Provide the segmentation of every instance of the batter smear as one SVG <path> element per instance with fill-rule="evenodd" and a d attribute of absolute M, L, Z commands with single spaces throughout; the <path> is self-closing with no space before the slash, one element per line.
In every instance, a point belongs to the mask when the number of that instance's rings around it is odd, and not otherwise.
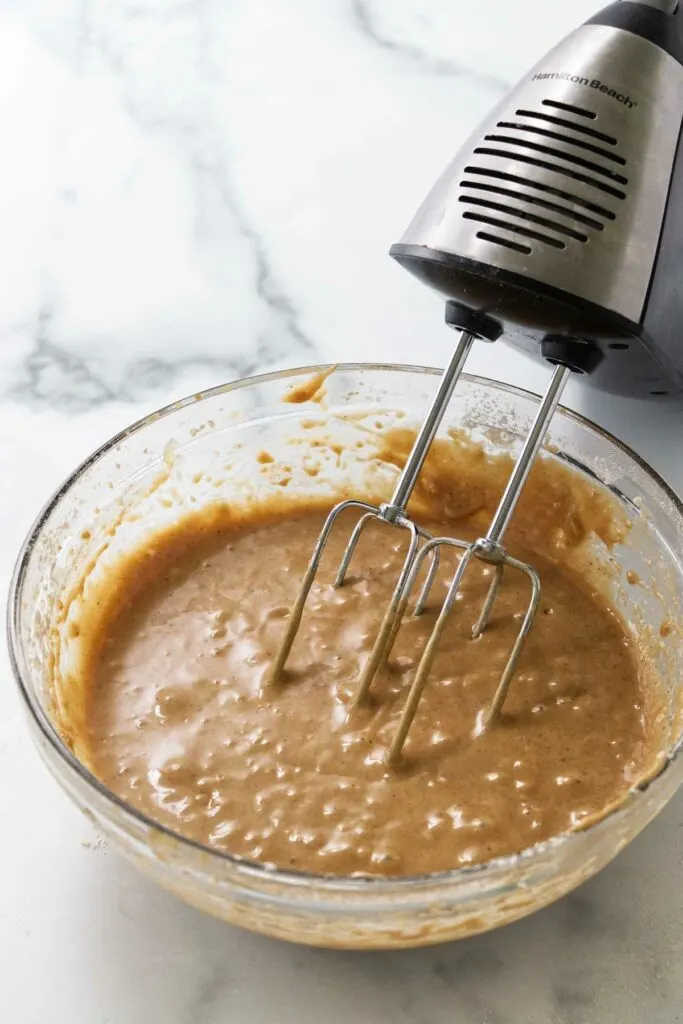
<path fill-rule="evenodd" d="M 543 583 L 542 604 L 499 724 L 483 735 L 473 735 L 478 715 L 491 699 L 528 599 L 527 580 L 508 572 L 487 634 L 474 642 L 469 634 L 490 582 L 489 570 L 478 564 L 468 573 L 398 769 L 387 769 L 383 760 L 417 662 L 452 574 L 443 570 L 424 617 L 405 620 L 387 669 L 375 681 L 371 705 L 352 709 L 361 668 L 368 656 L 405 553 L 403 533 L 378 526 L 364 534 L 346 586 L 336 591 L 330 585 L 351 525 L 340 523 L 315 586 L 285 676 L 276 686 L 268 683 L 270 666 L 326 510 L 292 505 L 240 518 L 221 508 L 189 518 L 128 559 L 112 581 L 106 611 L 85 657 L 86 727 L 81 744 L 96 775 L 124 800 L 175 831 L 214 848 L 284 868 L 336 875 L 415 875 L 475 864 L 523 849 L 600 816 L 644 772 L 654 741 L 656 713 L 641 678 L 636 647 L 618 617 L 557 561 L 540 554 L 534 541 L 537 515 L 514 530 L 515 555 L 535 564 Z M 476 514 L 425 525 L 436 534 L 473 538 Z"/>

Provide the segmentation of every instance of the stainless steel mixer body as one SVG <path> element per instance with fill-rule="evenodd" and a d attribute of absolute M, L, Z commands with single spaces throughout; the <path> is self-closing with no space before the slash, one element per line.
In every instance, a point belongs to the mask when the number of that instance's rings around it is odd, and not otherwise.
<path fill-rule="evenodd" d="M 530 601 L 490 708 L 476 725 L 480 731 L 494 722 L 501 710 L 538 605 L 541 582 L 533 568 L 509 555 L 502 540 L 569 376 L 578 372 L 603 390 L 640 396 L 683 394 L 683 154 L 683 12 L 675 0 L 617 0 L 551 51 L 513 90 L 468 141 L 436 185 L 391 254 L 413 274 L 446 295 L 446 322 L 462 334 L 391 500 L 378 508 L 359 501 L 344 502 L 330 512 L 313 554 L 271 676 L 276 683 L 286 663 L 330 533 L 342 512 L 353 507 L 363 513 L 352 533 L 334 583 L 341 587 L 363 528 L 371 519 L 408 531 L 410 540 L 402 570 L 359 685 L 357 701 L 365 700 L 378 670 L 389 656 L 422 566 L 432 560 L 413 612 L 420 615 L 439 567 L 439 550 L 454 547 L 463 553 L 416 671 L 387 761 L 398 761 L 466 570 L 474 557 L 495 566 L 491 588 L 472 630 L 475 638 L 486 629 L 506 566 L 526 574 L 530 581 Z M 554 365 L 553 376 L 487 534 L 473 543 L 430 536 L 407 517 L 407 504 L 475 338 L 493 342 L 500 337 Z"/>
<path fill-rule="evenodd" d="M 504 325 L 506 341 L 538 357 L 544 338 L 582 338 L 599 348 L 603 358 L 589 382 L 601 390 L 638 397 L 683 393 L 683 185 L 683 10 L 675 2 L 614 3 L 570 35 L 537 64 L 502 101 L 462 148 L 420 208 L 392 255 L 412 273 L 468 308 L 485 311 Z"/>

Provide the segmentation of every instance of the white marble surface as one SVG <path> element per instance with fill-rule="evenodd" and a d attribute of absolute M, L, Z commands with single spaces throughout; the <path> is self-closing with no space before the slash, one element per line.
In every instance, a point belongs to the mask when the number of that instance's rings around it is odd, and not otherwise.
<path fill-rule="evenodd" d="M 599 7 L 593 0 L 562 5 L 530 0 L 174 0 L 0 0 L 0 582 L 5 590 L 16 549 L 40 504 L 72 466 L 114 430 L 173 397 L 259 369 L 327 360 L 372 358 L 444 364 L 451 337 L 442 327 L 440 304 L 391 263 L 385 252 L 454 148 L 505 87 L 566 30 Z M 257 1024 L 317 1021 L 410 1024 L 670 1024 L 683 1018 L 683 799 L 679 798 L 615 864 L 571 898 L 503 932 L 435 950 L 393 955 L 340 954 L 293 948 L 242 933 L 200 915 L 155 889 L 100 844 L 47 775 L 31 748 L 3 650 L 0 707 L 0 1016 L 8 1024 L 212 1024 L 252 1020 Z M 683 491 L 682 410 L 595 397 L 574 388 L 568 401 L 621 435 Z M 538 388 L 545 373 L 514 353 L 482 347 L 472 358 L 472 369 Z"/>

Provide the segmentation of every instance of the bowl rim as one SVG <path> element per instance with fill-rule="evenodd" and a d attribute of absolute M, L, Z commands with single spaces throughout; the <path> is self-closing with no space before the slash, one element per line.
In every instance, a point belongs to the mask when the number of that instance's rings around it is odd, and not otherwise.
<path fill-rule="evenodd" d="M 81 462 L 49 497 L 29 528 L 15 561 L 8 593 L 6 628 L 10 665 L 26 711 L 43 738 L 72 772 L 101 798 L 141 825 L 190 850 L 231 865 L 239 874 L 257 881 L 295 887 L 313 885 L 322 892 L 380 896 L 416 893 L 426 888 L 440 889 L 496 875 L 524 862 L 530 865 L 549 851 L 574 846 L 581 836 L 603 832 L 668 771 L 683 749 L 682 735 L 656 772 L 628 791 L 623 800 L 603 817 L 585 828 L 562 834 L 511 854 L 476 864 L 428 874 L 397 876 L 338 876 L 277 868 L 261 862 L 249 860 L 198 842 L 155 820 L 131 805 L 108 788 L 80 761 L 66 744 L 38 699 L 25 682 L 23 673 L 28 673 L 19 638 L 20 597 L 32 550 L 45 523 L 71 488 L 89 469 L 122 441 L 152 424 L 201 401 L 262 384 L 325 372 L 394 372 L 436 377 L 443 373 L 442 369 L 422 365 L 366 362 L 350 362 L 307 365 L 248 376 L 192 394 L 162 407 L 138 419 L 108 439 Z M 661 475 L 636 452 L 605 429 L 577 412 L 560 405 L 557 411 L 565 418 L 589 429 L 634 461 L 650 478 L 672 503 L 678 516 L 683 520 L 683 500 Z M 540 402 L 540 396 L 532 391 L 479 375 L 462 373 L 461 381 Z"/>

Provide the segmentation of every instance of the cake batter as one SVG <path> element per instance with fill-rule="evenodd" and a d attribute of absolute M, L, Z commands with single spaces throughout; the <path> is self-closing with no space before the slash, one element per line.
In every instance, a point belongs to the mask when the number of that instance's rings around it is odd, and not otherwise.
<path fill-rule="evenodd" d="M 326 510 L 294 506 L 255 510 L 241 521 L 232 510 L 218 508 L 190 517 L 130 557 L 113 579 L 99 629 L 88 648 L 83 671 L 87 697 L 84 748 L 95 774 L 128 803 L 172 829 L 210 847 L 282 868 L 337 875 L 415 875 L 471 865 L 518 851 L 590 821 L 615 802 L 645 770 L 655 734 L 656 704 L 642 682 L 635 645 L 619 618 L 560 563 L 540 554 L 534 542 L 539 516 L 521 517 L 514 531 L 515 555 L 535 564 L 543 583 L 542 602 L 500 721 L 483 735 L 475 735 L 476 716 L 490 702 L 528 600 L 528 580 L 508 572 L 487 633 L 475 642 L 469 634 L 490 582 L 490 569 L 477 563 L 468 572 L 398 768 L 387 768 L 383 760 L 417 662 L 452 574 L 445 562 L 426 614 L 403 625 L 387 669 L 377 677 L 369 706 L 352 708 L 361 668 L 370 651 L 405 553 L 405 534 L 377 525 L 364 533 L 346 584 L 337 591 L 330 585 L 353 520 L 335 529 L 286 671 L 278 684 L 268 682 L 272 661 Z M 473 538 L 478 509 L 471 507 L 461 519 L 425 524 L 433 533 Z M 561 537 L 580 522 L 574 514 Z M 425 471 L 427 491 L 437 477 Z"/>

